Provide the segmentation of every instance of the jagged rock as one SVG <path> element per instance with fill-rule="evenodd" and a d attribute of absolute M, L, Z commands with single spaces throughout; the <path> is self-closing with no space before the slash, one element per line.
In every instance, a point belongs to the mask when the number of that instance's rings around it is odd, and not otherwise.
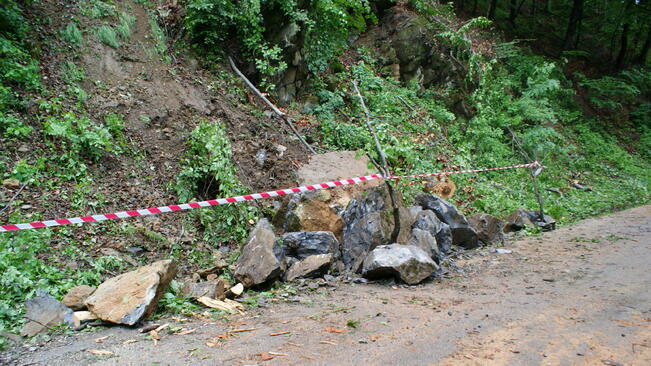
<path fill-rule="evenodd" d="M 85 310 L 86 306 L 84 302 L 95 290 L 95 288 L 86 285 L 82 285 L 73 288 L 69 290 L 62 300 L 62 304 L 76 311 L 81 310 Z"/>
<path fill-rule="evenodd" d="M 390 244 L 392 245 L 382 245 L 372 250 L 364 261 L 363 268 L 363 275 L 367 278 L 380 278 L 390 276 L 396 276 L 406 283 L 411 285 L 419 283 L 431 275 L 438 267 L 426 252 L 419 248 L 412 245 Z"/>
<path fill-rule="evenodd" d="M 281 275 L 284 270 L 283 250 L 278 243 L 272 227 L 267 219 L 261 219 L 250 235 L 247 243 L 243 248 L 240 256 L 235 264 L 234 276 L 238 281 L 243 283 L 246 287 L 250 287 L 260 285 L 276 279 Z"/>
<path fill-rule="evenodd" d="M 430 210 L 423 210 L 418 214 L 416 219 L 412 226 L 413 229 L 420 229 L 428 232 L 435 237 L 439 253 L 437 258 L 442 259 L 442 254 L 446 254 L 449 253 L 452 243 L 452 233 L 450 227 L 446 224 L 440 221 L 434 212 Z"/>
<path fill-rule="evenodd" d="M 317 231 L 313 232 L 293 232 L 284 234 L 281 238 L 285 255 L 300 259 L 304 259 L 309 256 L 321 254 L 332 254 L 334 258 L 339 258 L 339 243 L 338 241 L 332 232 L 322 231 Z"/>
<path fill-rule="evenodd" d="M 25 317 L 27 320 L 21 331 L 21 336 L 30 337 L 48 330 L 48 328 L 54 327 L 64 323 L 67 319 L 71 319 L 73 311 L 65 306 L 50 295 L 40 290 L 36 290 L 36 296 L 25 301 L 26 312 Z"/>
<path fill-rule="evenodd" d="M 71 328 L 75 329 L 79 327 L 84 323 L 98 319 L 96 315 L 88 311 L 77 311 L 73 313 L 71 317 L 66 317 L 66 322 Z"/>
<path fill-rule="evenodd" d="M 319 276 L 325 273 L 331 265 L 333 258 L 333 254 L 327 254 L 311 255 L 290 267 L 286 273 L 285 278 L 288 282 L 298 278 L 311 277 Z"/>
<path fill-rule="evenodd" d="M 119 324 L 132 325 L 154 313 L 159 300 L 176 274 L 176 264 L 171 260 L 162 260 L 109 279 L 103 282 L 85 302 L 88 309 L 100 319 L 106 321 Z"/>
<path fill-rule="evenodd" d="M 390 244 L 395 225 L 395 219 L 391 210 L 392 203 L 386 186 L 378 186 L 365 191 L 352 200 L 342 215 L 344 222 L 342 245 L 342 259 L 346 270 L 356 272 L 360 270 L 364 259 L 369 251 L 380 245 Z M 403 199 L 396 193 L 399 207 Z"/>
<path fill-rule="evenodd" d="M 411 236 L 411 229 L 417 218 L 419 213 L 422 211 L 422 207 L 418 206 L 414 206 L 410 207 L 399 207 L 400 229 L 396 241 L 397 243 L 404 244 L 410 240 Z"/>
<path fill-rule="evenodd" d="M 349 271 L 358 272 L 368 252 L 381 245 L 385 245 L 391 242 L 391 236 L 394 229 L 394 218 L 388 211 L 380 211 L 369 213 L 353 221 L 344 228 L 344 244 L 342 250 L 342 257 L 345 270 Z"/>
<path fill-rule="evenodd" d="M 286 211 L 281 209 L 279 213 L 286 213 L 282 216 L 278 216 L 273 220 L 277 224 L 281 224 L 286 232 L 330 231 L 340 238 L 343 226 L 343 220 L 339 214 L 343 207 L 338 205 L 333 198 L 333 192 L 326 190 L 294 195 L 287 205 Z"/>
<path fill-rule="evenodd" d="M 439 219 L 450 227 L 452 234 L 453 244 L 461 246 L 467 249 L 475 248 L 479 246 L 479 242 L 475 230 L 469 224 L 465 216 L 458 211 L 453 205 L 442 199 L 432 194 L 421 194 L 416 199 L 416 203 L 426 209 L 433 211 Z"/>
<path fill-rule="evenodd" d="M 185 295 L 192 298 L 196 299 L 203 296 L 215 299 L 223 299 L 225 295 L 226 289 L 224 281 L 220 279 L 215 279 L 215 280 L 200 282 L 196 283 L 188 282 L 187 281 L 181 289 L 181 292 Z"/>
<path fill-rule="evenodd" d="M 479 240 L 485 244 L 502 243 L 504 242 L 503 230 L 505 222 L 493 216 L 486 214 L 476 214 L 468 217 L 469 224 L 474 228 L 477 233 Z"/>
<path fill-rule="evenodd" d="M 411 245 L 419 248 L 426 252 L 431 258 L 440 261 L 441 257 L 440 249 L 437 244 L 436 238 L 428 231 L 415 228 L 412 231 L 411 236 L 406 245 Z"/>

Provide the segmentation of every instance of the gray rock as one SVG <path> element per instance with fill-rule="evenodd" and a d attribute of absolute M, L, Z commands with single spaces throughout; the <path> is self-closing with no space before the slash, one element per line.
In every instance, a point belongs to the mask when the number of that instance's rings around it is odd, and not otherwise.
<path fill-rule="evenodd" d="M 319 254 L 310 256 L 295 264 L 286 272 L 285 278 L 288 282 L 298 278 L 317 277 L 325 273 L 331 265 L 333 258 L 332 254 Z"/>
<path fill-rule="evenodd" d="M 182 293 L 187 296 L 196 299 L 205 296 L 214 299 L 222 299 L 225 297 L 226 287 L 224 280 L 216 279 L 216 280 L 193 283 L 194 282 L 186 282 L 181 289 Z"/>
<path fill-rule="evenodd" d="M 438 258 L 441 259 L 443 255 L 449 253 L 452 243 L 452 233 L 448 225 L 440 221 L 434 212 L 430 210 L 422 210 L 417 216 L 412 228 L 427 231 L 436 239 L 438 250 Z"/>
<path fill-rule="evenodd" d="M 506 218 L 507 223 L 504 227 L 504 232 L 513 232 L 521 230 L 528 226 L 529 227 L 539 227 L 544 231 L 550 231 L 555 229 L 556 221 L 551 217 L 545 214 L 541 219 L 539 211 L 531 211 L 522 209 L 518 209 Z"/>
<path fill-rule="evenodd" d="M 438 267 L 426 252 L 419 248 L 411 245 L 392 244 L 380 246 L 372 250 L 368 256 L 364 261 L 363 270 L 363 275 L 367 278 L 379 278 L 391 276 L 397 277 L 406 283 L 412 285 L 419 283 L 431 275 Z"/>
<path fill-rule="evenodd" d="M 486 245 L 490 244 L 503 243 L 504 239 L 503 229 L 505 224 L 503 221 L 493 216 L 486 214 L 476 214 L 468 217 L 469 224 L 474 228 L 478 235 L 478 239 Z"/>
<path fill-rule="evenodd" d="M 295 232 L 287 233 L 282 236 L 282 242 L 285 255 L 300 259 L 304 259 L 312 255 L 325 254 L 331 254 L 335 259 L 339 257 L 339 243 L 338 241 L 332 232 L 324 231 L 315 231 L 313 232 Z"/>
<path fill-rule="evenodd" d="M 411 235 L 411 230 L 417 218 L 419 213 L 422 211 L 422 207 L 418 206 L 407 207 L 399 207 L 400 223 L 400 229 L 396 241 L 398 243 L 403 244 L 407 243 L 410 239 Z"/>
<path fill-rule="evenodd" d="M 80 285 L 82 286 L 77 286 L 69 290 L 62 300 L 62 304 L 67 307 L 71 309 L 76 311 L 81 310 L 85 310 L 86 306 L 84 302 L 95 290 L 96 288 L 85 285 Z"/>
<path fill-rule="evenodd" d="M 342 258 L 345 270 L 356 272 L 360 270 L 364 259 L 369 251 L 380 245 L 385 245 L 391 243 L 391 237 L 396 224 L 392 213 L 388 211 L 391 207 L 391 201 L 387 189 L 383 186 L 378 186 L 366 191 L 352 199 L 342 215 L 344 223 L 342 238 Z"/>
<path fill-rule="evenodd" d="M 431 258 L 436 260 L 440 260 L 441 254 L 438 247 L 436 239 L 429 231 L 414 228 L 412 231 L 411 236 L 406 245 L 411 245 L 419 248 L 426 252 Z"/>
<path fill-rule="evenodd" d="M 247 287 L 257 286 L 274 280 L 280 277 L 284 269 L 283 250 L 277 243 L 276 237 L 270 224 L 267 219 L 262 219 L 253 230 L 250 235 L 247 243 L 243 248 L 240 256 L 234 265 L 235 267 L 234 275 L 236 279 Z"/>
<path fill-rule="evenodd" d="M 479 242 L 475 230 L 469 224 L 465 216 L 458 211 L 453 205 L 442 199 L 432 194 L 421 194 L 416 199 L 416 203 L 426 209 L 433 211 L 439 219 L 450 227 L 452 234 L 452 244 L 461 246 L 467 249 L 475 248 L 479 246 Z"/>
<path fill-rule="evenodd" d="M 64 323 L 67 319 L 71 319 L 73 311 L 65 306 L 50 295 L 40 290 L 36 290 L 36 296 L 25 301 L 26 312 L 25 317 L 28 321 L 23 327 L 21 331 L 21 336 L 30 337 L 48 330 L 48 328 L 54 327 Z"/>
<path fill-rule="evenodd" d="M 106 280 L 99 286 L 91 296 L 86 299 L 85 304 L 92 313 L 102 320 L 118 324 L 133 325 L 155 312 L 158 301 L 167 289 L 177 270 L 176 265 L 172 260 L 162 260 Z"/>

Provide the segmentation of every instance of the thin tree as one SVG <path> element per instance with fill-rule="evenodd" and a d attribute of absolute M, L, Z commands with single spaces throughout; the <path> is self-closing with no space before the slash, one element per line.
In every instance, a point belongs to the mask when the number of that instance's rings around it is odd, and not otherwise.
<path fill-rule="evenodd" d="M 573 4 L 565 36 L 564 45 L 565 50 L 573 49 L 575 46 L 577 41 L 579 30 L 579 25 L 583 16 L 583 10 L 584 0 L 573 0 Z"/>
<path fill-rule="evenodd" d="M 489 9 L 488 10 L 487 18 L 494 20 L 497 6 L 497 0 L 491 0 Z"/>

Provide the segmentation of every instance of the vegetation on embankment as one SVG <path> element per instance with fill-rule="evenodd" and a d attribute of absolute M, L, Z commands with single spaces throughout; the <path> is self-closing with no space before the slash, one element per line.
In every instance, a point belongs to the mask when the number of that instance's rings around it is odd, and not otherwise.
<path fill-rule="evenodd" d="M 227 96 L 239 109 L 248 100 L 239 83 L 228 76 L 223 57 L 236 48 L 252 79 L 273 94 L 291 96 L 287 109 L 313 144 L 325 150 L 358 149 L 375 154 L 351 80 L 356 80 L 372 114 L 372 121 L 395 174 L 509 165 L 537 159 L 547 167 L 539 178 L 547 213 L 564 223 L 650 202 L 651 174 L 651 72 L 644 62 L 607 74 L 576 74 L 573 59 L 543 57 L 521 42 L 506 42 L 485 17 L 461 22 L 448 6 L 433 7 L 423 0 L 400 2 L 398 9 L 414 19 L 432 54 L 440 54 L 441 79 L 424 85 L 424 74 L 398 74 L 385 63 L 389 57 L 374 42 L 365 40 L 381 23 L 392 2 L 343 1 L 321 2 L 310 8 L 295 0 L 257 1 L 188 0 L 180 23 L 158 25 L 153 0 L 121 4 L 109 1 L 85 0 L 61 10 L 74 15 L 54 27 L 47 18 L 28 17 L 32 4 L 22 5 L 10 0 L 0 11 L 0 180 L 35 189 L 40 209 L 16 189 L 0 191 L 1 223 L 52 218 L 50 212 L 65 212 L 75 215 L 106 211 L 111 206 L 113 188 L 99 179 L 111 173 L 121 180 L 133 179 L 151 184 L 165 177 L 149 163 L 151 158 L 137 143 L 124 114 L 110 110 L 100 116 L 87 108 L 90 90 L 127 94 L 135 91 L 106 88 L 101 80 L 88 80 L 83 54 L 93 54 L 100 44 L 114 51 L 134 41 L 134 27 L 143 26 L 132 18 L 133 8 L 144 6 L 148 15 L 146 43 L 139 44 L 151 58 L 142 62 L 144 79 L 162 64 L 171 76 L 180 71 L 171 61 L 183 55 L 178 50 L 194 54 L 212 74 L 206 79 L 197 71 L 195 78 Z M 109 242 L 123 242 L 125 246 L 145 246 L 152 255 L 184 258 L 189 269 L 208 264 L 207 253 L 224 245 L 241 243 L 257 215 L 271 214 L 272 208 L 241 205 L 186 213 L 181 220 L 148 226 L 124 222 L 0 234 L 0 330 L 15 331 L 21 327 L 22 303 L 40 287 L 59 297 L 72 285 L 93 284 L 147 259 L 129 263 L 117 251 L 103 251 Z M 233 195 L 248 191 L 232 160 L 231 144 L 247 137 L 231 132 L 232 125 L 201 112 L 197 122 L 187 129 L 185 152 L 178 153 L 177 179 L 167 185 L 167 195 L 185 201 L 215 195 Z M 452 200 L 466 212 L 484 212 L 502 216 L 519 207 L 537 209 L 528 170 L 452 176 L 459 189 Z M 163 302 L 170 311 L 182 310 L 184 300 L 170 293 Z M 264 121 L 262 110 L 254 105 L 243 111 Z M 123 158 L 138 169 L 123 171 L 114 161 Z M 410 197 L 421 185 L 397 184 Z M 302 75 L 301 83 L 287 84 L 289 71 Z M 151 130 L 153 122 L 143 114 L 138 122 Z M 172 29 L 183 28 L 173 45 L 169 40 Z M 66 54 L 65 62 L 49 63 L 53 56 Z M 170 226 L 181 226 L 181 232 L 169 235 Z M 67 210 L 54 210 L 54 206 L 66 202 Z M 511 132 L 522 140 L 522 153 Z"/>

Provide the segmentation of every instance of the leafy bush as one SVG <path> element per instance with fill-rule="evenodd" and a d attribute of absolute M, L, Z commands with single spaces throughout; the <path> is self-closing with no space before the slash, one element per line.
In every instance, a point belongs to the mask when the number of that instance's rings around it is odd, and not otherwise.
<path fill-rule="evenodd" d="M 178 174 L 175 189 L 180 200 L 184 202 L 203 199 L 211 199 L 246 194 L 247 190 L 238 180 L 235 168 L 232 163 L 232 155 L 231 146 L 224 127 L 221 123 L 204 121 L 192 131 L 183 170 Z M 205 237 L 209 242 L 241 242 L 248 233 L 247 222 L 255 217 L 256 211 L 253 205 L 223 205 L 194 211 L 195 216 L 199 221 L 204 229 Z"/>
<path fill-rule="evenodd" d="M 99 0 L 87 0 L 80 3 L 80 8 L 82 15 L 94 18 L 101 18 L 112 17 L 117 14 L 117 7 L 110 1 L 106 2 Z"/>
<path fill-rule="evenodd" d="M 87 156 L 96 161 L 102 156 L 105 151 L 115 151 L 110 131 L 106 127 L 97 125 L 91 122 L 88 117 L 78 117 L 73 112 L 68 112 L 59 117 L 52 116 L 45 121 L 43 130 L 46 135 L 55 138 L 59 143 L 63 151 L 62 159 L 77 161 L 79 156 Z"/>

